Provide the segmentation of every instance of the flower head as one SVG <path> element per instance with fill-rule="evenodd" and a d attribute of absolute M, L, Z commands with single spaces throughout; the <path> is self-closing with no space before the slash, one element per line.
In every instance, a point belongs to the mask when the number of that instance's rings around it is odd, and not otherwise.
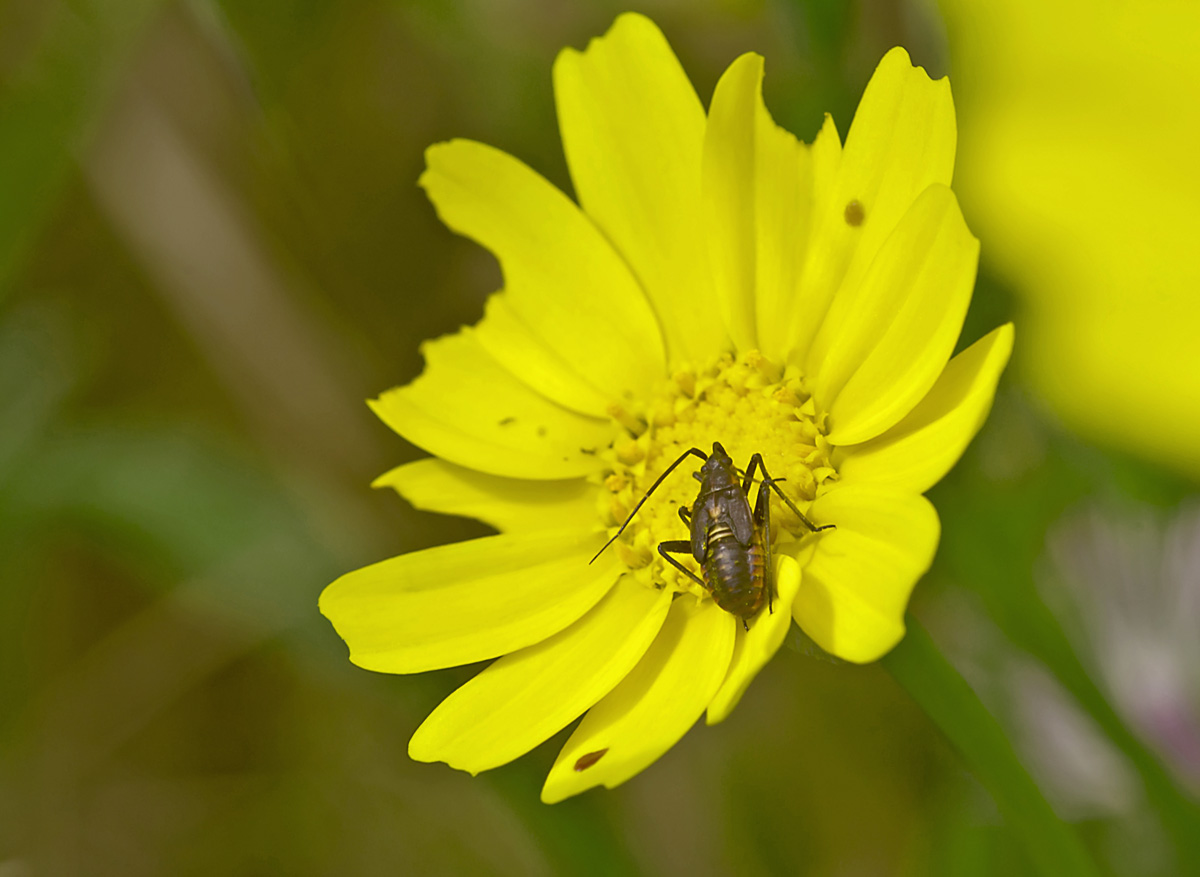
<path fill-rule="evenodd" d="M 956 67 L 967 74 L 975 95 L 963 125 L 963 186 L 989 244 L 994 270 L 1012 284 L 1022 315 L 1025 376 L 1034 391 L 1066 425 L 1091 440 L 1128 450 L 1178 469 L 1192 479 L 1200 478 L 1200 374 L 1195 345 L 1200 332 L 1200 262 L 1194 255 L 1200 231 L 1200 166 L 1195 157 L 1200 121 L 1200 3 L 1098 4 L 1077 0 L 1048 4 L 1027 0 L 986 3 L 952 0 L 943 3 Z"/>
<path fill-rule="evenodd" d="M 412 757 L 478 773 L 526 753 L 586 712 L 549 773 L 542 799 L 554 802 L 596 785 L 616 786 L 654 762 L 706 711 L 709 724 L 723 720 L 782 642 L 793 619 L 824 649 L 851 662 L 874 661 L 901 639 L 907 597 L 932 560 L 940 532 L 936 513 L 922 494 L 953 465 L 985 417 L 1013 338 L 1006 325 L 950 360 L 973 286 L 978 250 L 949 187 L 956 140 L 949 83 L 932 81 L 897 48 L 884 57 L 864 96 L 844 147 L 830 118 L 810 147 L 775 125 L 761 101 L 762 58 L 750 53 L 736 60 L 720 79 L 707 114 L 663 36 L 650 20 L 628 13 L 583 52 L 565 50 L 554 65 L 554 86 L 564 144 L 578 205 L 518 160 L 476 142 L 454 141 L 429 148 L 422 184 L 446 224 L 496 253 L 506 280 L 478 325 L 426 344 L 423 376 L 371 403 L 384 422 L 435 457 L 397 468 L 378 479 L 421 508 L 479 518 L 500 534 L 396 557 L 344 576 L 323 592 L 321 604 L 361 667 L 406 673 L 499 658 L 435 709 L 409 743 Z M 663 480 L 609 549 L 593 559 L 667 467 L 694 447 L 706 457 L 716 442 L 725 448 L 745 485 L 759 549 L 722 531 L 736 512 L 722 511 L 699 528 L 680 519 L 700 496 L 691 455 Z M 736 561 L 771 563 L 745 580 L 765 587 L 763 607 L 740 618 L 712 599 L 721 577 L 680 548 L 698 530 L 711 560 L 720 542 Z M 837 527 L 817 533 L 805 519 Z"/>

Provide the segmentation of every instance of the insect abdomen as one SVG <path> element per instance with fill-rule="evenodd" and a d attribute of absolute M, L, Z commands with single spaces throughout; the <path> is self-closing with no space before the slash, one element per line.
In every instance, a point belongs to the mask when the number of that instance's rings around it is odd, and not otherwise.
<path fill-rule="evenodd" d="M 748 619 L 759 611 L 765 600 L 764 554 L 761 541 L 757 533 L 751 545 L 747 547 L 740 544 L 728 526 L 716 525 L 709 530 L 707 542 L 708 549 L 703 566 L 704 575 L 715 602 L 722 609 L 740 617 Z"/>

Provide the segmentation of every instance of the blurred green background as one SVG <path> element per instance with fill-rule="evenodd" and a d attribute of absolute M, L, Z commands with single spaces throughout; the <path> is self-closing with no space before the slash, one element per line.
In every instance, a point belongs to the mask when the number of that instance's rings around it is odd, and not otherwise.
<path fill-rule="evenodd" d="M 444 230 L 415 184 L 426 145 L 455 135 L 478 138 L 515 154 L 570 191 L 554 118 L 549 69 L 558 50 L 602 33 L 626 4 L 495 0 L 177 0 L 6 0 L 0 21 L 0 875 L 652 874 L 1013 875 L 1032 867 L 985 790 L 884 666 L 852 667 L 817 658 L 802 641 L 779 653 L 725 724 L 697 730 L 627 786 L 544 807 L 537 795 L 563 734 L 520 761 L 477 778 L 406 759 L 406 739 L 437 702 L 478 668 L 393 678 L 359 671 L 315 606 L 320 589 L 340 573 L 398 553 L 484 534 L 482 524 L 418 513 L 370 479 L 422 454 L 375 421 L 361 401 L 420 373 L 419 341 L 476 321 L 501 277 L 489 254 Z M 1200 511 L 1191 482 L 1157 465 L 1072 437 L 1030 394 L 1017 367 L 1002 386 L 991 420 L 962 463 L 931 495 L 945 523 L 937 564 L 918 588 L 912 610 L 982 697 L 1060 816 L 1077 827 L 1103 874 L 1197 874 L 1200 674 Z M 863 85 L 886 48 L 901 43 L 933 74 L 955 73 L 951 40 L 935 6 L 894 1 L 664 0 L 637 5 L 661 25 L 706 102 L 723 67 L 747 49 L 767 56 L 766 102 L 780 123 L 810 141 L 828 109 L 844 136 Z M 963 342 L 1021 313 L 984 241 L 982 274 Z M 972 83 L 953 81 L 961 115 Z"/>

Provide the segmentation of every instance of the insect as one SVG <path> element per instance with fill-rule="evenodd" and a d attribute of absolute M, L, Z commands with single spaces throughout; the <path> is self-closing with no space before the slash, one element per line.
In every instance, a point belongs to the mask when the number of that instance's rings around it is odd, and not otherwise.
<path fill-rule="evenodd" d="M 720 608 L 742 618 L 744 627 L 748 628 L 748 620 L 759 612 L 765 601 L 772 612 L 775 593 L 770 552 L 770 491 L 774 491 L 808 529 L 813 533 L 834 528 L 834 524 L 814 525 L 776 485 L 785 479 L 774 479 L 768 473 L 760 453 L 755 453 L 741 478 L 731 458 L 719 442 L 714 442 L 710 455 L 694 447 L 681 454 L 653 483 L 615 534 L 599 551 L 593 561 L 618 538 L 644 504 L 670 473 L 692 455 L 705 462 L 693 475 L 700 483 L 700 491 L 690 510 L 680 506 L 679 515 L 690 531 L 690 540 L 669 540 L 658 544 L 658 552 L 665 560 L 709 592 Z M 703 578 L 699 577 L 673 556 L 690 553 L 701 567 Z M 757 471 L 762 475 L 753 511 L 748 498 Z"/>

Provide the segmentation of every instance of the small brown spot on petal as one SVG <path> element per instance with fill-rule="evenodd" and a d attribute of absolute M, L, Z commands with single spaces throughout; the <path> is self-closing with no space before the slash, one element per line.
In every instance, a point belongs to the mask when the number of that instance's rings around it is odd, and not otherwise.
<path fill-rule="evenodd" d="M 596 764 L 609 750 L 607 748 L 585 754 L 576 761 L 573 769 L 577 772 L 581 772 Z"/>
<path fill-rule="evenodd" d="M 850 201 L 846 206 L 844 212 L 844 217 L 847 224 L 854 227 L 860 226 L 865 218 L 865 213 L 862 204 L 856 199 Z"/>

